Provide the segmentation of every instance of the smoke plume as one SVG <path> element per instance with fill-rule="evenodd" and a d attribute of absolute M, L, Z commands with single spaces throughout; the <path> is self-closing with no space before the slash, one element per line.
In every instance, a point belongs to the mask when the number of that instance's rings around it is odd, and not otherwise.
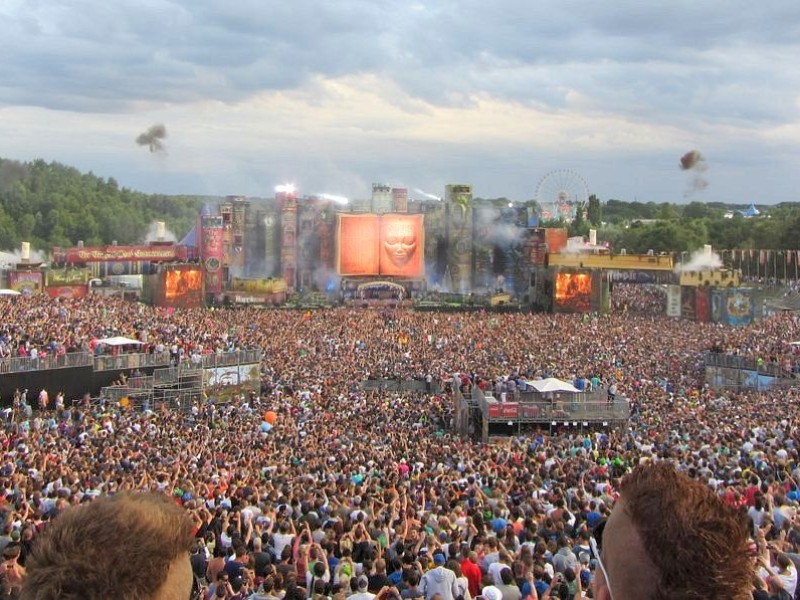
<path fill-rule="evenodd" d="M 163 239 L 159 239 L 158 234 L 158 222 L 156 221 L 151 222 L 145 235 L 144 243 L 148 244 L 152 242 L 177 242 L 177 236 L 168 228 L 164 227 L 164 235 Z"/>
<path fill-rule="evenodd" d="M 27 178 L 29 174 L 29 170 L 28 166 L 20 162 L 12 160 L 6 160 L 0 159 L 0 192 L 5 193 L 10 192 L 14 187 L 16 183 Z"/>
<path fill-rule="evenodd" d="M 677 266 L 675 270 L 678 273 L 685 271 L 701 271 L 712 270 L 722 268 L 723 262 L 719 255 L 712 250 L 709 245 L 704 248 L 693 252 L 688 262 Z"/>
<path fill-rule="evenodd" d="M 151 153 L 162 152 L 166 151 L 163 141 L 167 136 L 167 132 L 166 127 L 162 124 L 154 124 L 136 138 L 136 143 L 141 146 L 148 146 Z"/>
<path fill-rule="evenodd" d="M 12 251 L 0 251 L 0 267 L 11 267 L 23 261 L 20 249 L 17 248 Z M 34 263 L 44 263 L 48 260 L 46 254 L 40 251 L 30 248 L 29 262 Z"/>
<path fill-rule="evenodd" d="M 708 170 L 708 165 L 703 155 L 697 150 L 691 150 L 683 155 L 680 160 L 679 165 L 681 170 L 694 172 L 689 184 L 689 186 L 684 195 L 684 198 L 694 193 L 702 191 L 708 187 L 709 183 L 702 174 Z"/>

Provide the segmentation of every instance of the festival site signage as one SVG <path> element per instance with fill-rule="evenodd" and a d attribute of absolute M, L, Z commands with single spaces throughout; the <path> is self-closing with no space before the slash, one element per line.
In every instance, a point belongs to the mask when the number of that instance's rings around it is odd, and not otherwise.
<path fill-rule="evenodd" d="M 78 285 L 69 285 L 49 286 L 44 289 L 50 298 L 63 298 L 72 299 L 85 297 L 88 293 L 88 287 L 85 283 Z"/>
<path fill-rule="evenodd" d="M 681 289 L 679 285 L 667 285 L 666 304 L 666 314 L 670 317 L 681 317 Z"/>
<path fill-rule="evenodd" d="M 741 326 L 750 324 L 753 320 L 754 308 L 752 290 L 749 288 L 731 288 L 727 290 L 728 296 L 724 307 L 727 323 L 734 326 Z"/>
<path fill-rule="evenodd" d="M 88 268 L 72 268 L 68 269 L 53 269 L 46 272 L 45 281 L 47 286 L 73 286 L 85 284 L 88 282 L 91 273 Z"/>
<path fill-rule="evenodd" d="M 39 293 L 42 289 L 42 273 L 39 271 L 12 271 L 8 273 L 8 284 L 11 289 L 26 294 Z"/>
<path fill-rule="evenodd" d="M 382 215 L 369 214 L 365 215 L 338 215 L 337 271 L 339 275 L 348 276 L 388 276 L 414 278 L 424 278 L 424 216 L 420 214 L 388 214 Z"/>
<path fill-rule="evenodd" d="M 222 265 L 224 257 L 223 222 L 221 216 L 203 216 L 202 221 L 202 237 L 201 256 L 206 272 L 205 293 L 218 294 L 223 290 Z"/>
<path fill-rule="evenodd" d="M 185 246 L 170 245 L 166 246 L 114 246 L 92 247 L 75 247 L 64 249 L 59 252 L 54 252 L 54 260 L 58 262 L 64 262 L 69 264 L 105 261 L 185 261 L 187 257 L 187 250 Z"/>

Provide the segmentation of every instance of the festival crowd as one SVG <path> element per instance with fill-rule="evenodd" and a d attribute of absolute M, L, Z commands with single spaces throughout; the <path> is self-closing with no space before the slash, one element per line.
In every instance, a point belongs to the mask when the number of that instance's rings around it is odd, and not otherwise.
<path fill-rule="evenodd" d="M 207 598 L 338 599 L 512 600 L 589 597 L 598 564 L 589 546 L 590 533 L 613 509 L 622 476 L 639 463 L 668 461 L 749 515 L 757 564 L 753 592 L 795 597 L 800 544 L 799 388 L 713 391 L 704 381 L 703 354 L 709 350 L 772 362 L 793 361 L 800 320 L 786 313 L 738 329 L 635 312 L 602 316 L 335 308 L 315 311 L 196 309 L 170 311 L 103 297 L 71 300 L 25 297 L 0 301 L 6 318 L 0 330 L 0 353 L 5 356 L 100 350 L 95 340 L 114 334 L 140 339 L 145 352 L 169 351 L 177 362 L 204 354 L 259 347 L 264 353 L 261 390 L 222 404 L 199 398 L 188 413 L 160 408 L 145 411 L 69 399 L 25 409 L 33 400 L 2 398 L 10 408 L 0 436 L 1 593 L 15 598 L 25 577 L 25 564 L 38 535 L 64 508 L 123 491 L 153 491 L 168 495 L 191 515 L 196 528 L 192 564 L 199 595 Z M 366 391 L 361 384 L 369 378 L 433 380 L 466 391 L 549 376 L 613 386 L 634 410 L 627 427 L 615 430 L 533 428 L 485 444 L 452 431 L 452 400 L 448 393 Z M 276 414 L 269 428 L 263 426 L 267 410 Z"/>

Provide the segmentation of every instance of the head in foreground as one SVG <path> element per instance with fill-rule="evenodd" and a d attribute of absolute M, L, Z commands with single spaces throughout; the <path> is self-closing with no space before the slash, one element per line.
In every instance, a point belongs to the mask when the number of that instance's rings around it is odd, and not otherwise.
<path fill-rule="evenodd" d="M 188 515 L 166 496 L 155 494 L 134 494 L 122 493 L 68 509 L 50 523 L 38 538 L 27 564 L 27 573 L 21 596 L 22 600 L 86 599 L 115 598 L 123 600 L 143 599 L 186 600 L 191 593 L 192 575 L 189 553 L 193 539 L 193 525 Z"/>
<path fill-rule="evenodd" d="M 599 549 L 599 563 L 594 584 L 594 597 L 600 600 L 662 600 L 670 599 L 743 600 L 751 597 L 751 579 L 753 568 L 747 552 L 749 532 L 747 517 L 744 513 L 725 504 L 709 487 L 678 472 L 670 463 L 657 463 L 637 466 L 623 481 L 620 488 L 620 497 L 607 521 L 596 528 L 594 538 Z"/>

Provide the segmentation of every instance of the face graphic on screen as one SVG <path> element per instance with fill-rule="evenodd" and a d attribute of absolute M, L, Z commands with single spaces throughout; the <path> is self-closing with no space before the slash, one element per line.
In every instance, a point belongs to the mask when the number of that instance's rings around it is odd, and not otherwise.
<path fill-rule="evenodd" d="M 414 223 L 407 221 L 398 220 L 396 221 L 391 221 L 387 224 L 383 241 L 384 251 L 389 260 L 397 267 L 404 267 L 413 258 L 417 245 L 417 238 Z"/>

